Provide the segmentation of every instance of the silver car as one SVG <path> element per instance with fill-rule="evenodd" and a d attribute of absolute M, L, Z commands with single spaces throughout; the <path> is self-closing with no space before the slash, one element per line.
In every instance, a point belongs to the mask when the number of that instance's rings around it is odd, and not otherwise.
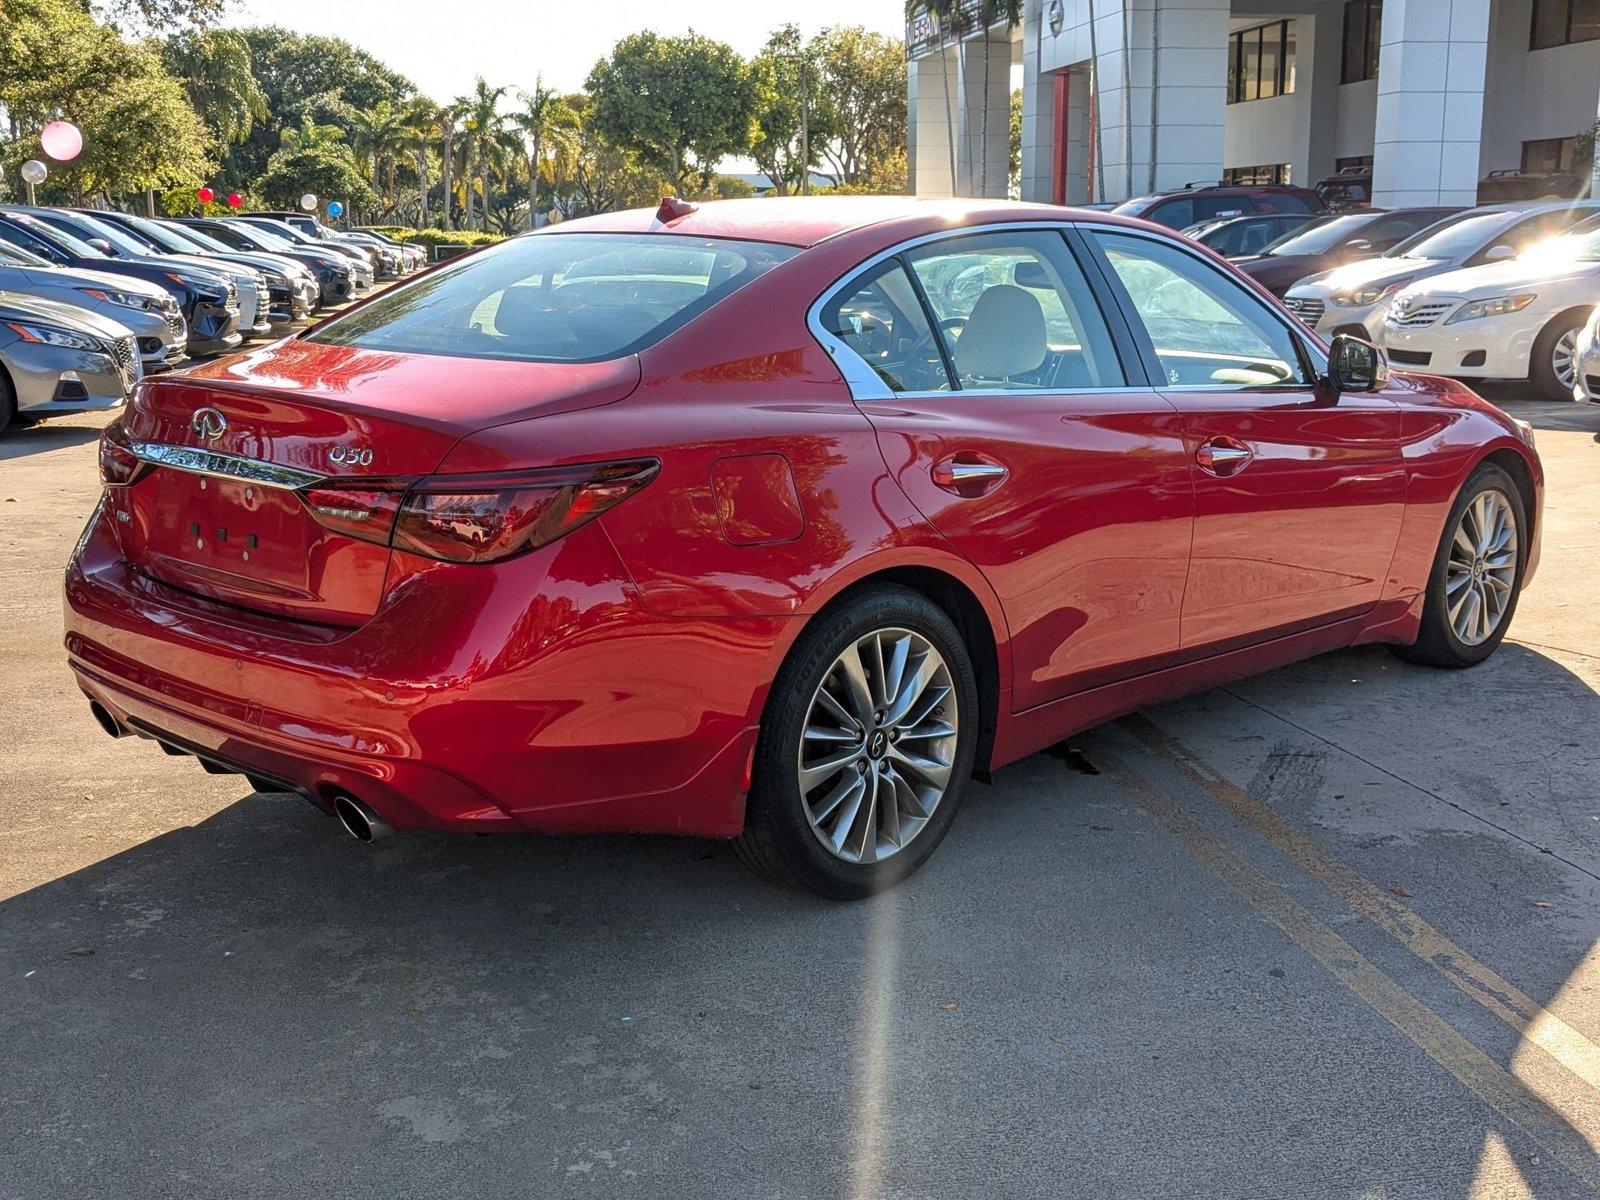
<path fill-rule="evenodd" d="M 91 311 L 15 293 L 0 291 L 0 427 L 53 415 L 121 407 L 142 373 L 134 335 L 127 327 Z"/>
<path fill-rule="evenodd" d="M 1576 339 L 1574 370 L 1574 399 L 1600 405 L 1600 307 L 1596 307 Z"/>
<path fill-rule="evenodd" d="M 177 299 L 171 293 L 153 283 L 128 276 L 57 266 L 21 248 L 0 240 L 0 291 L 19 293 L 97 313 L 128 328 L 136 337 L 145 373 L 166 370 L 184 360 L 188 328 Z"/>

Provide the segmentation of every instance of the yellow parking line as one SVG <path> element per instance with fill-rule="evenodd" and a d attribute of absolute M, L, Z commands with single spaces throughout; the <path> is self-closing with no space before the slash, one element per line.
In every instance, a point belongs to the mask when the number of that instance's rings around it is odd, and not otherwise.
<path fill-rule="evenodd" d="M 1508 1121 L 1512 1122 L 1591 1189 L 1600 1192 L 1600 1164 L 1589 1139 L 1564 1116 L 1403 988 L 1164 795 L 1152 783 L 1101 747 L 1095 755 L 1097 765 L 1190 853 L 1374 1011 Z"/>
<path fill-rule="evenodd" d="M 1161 758 L 1356 910 L 1454 985 L 1520 1033 L 1590 1087 L 1600 1090 L 1600 1047 L 1464 950 L 1387 892 L 1344 863 L 1325 854 L 1315 842 L 1202 761 L 1196 753 L 1140 715 L 1124 718 L 1121 724 Z"/>

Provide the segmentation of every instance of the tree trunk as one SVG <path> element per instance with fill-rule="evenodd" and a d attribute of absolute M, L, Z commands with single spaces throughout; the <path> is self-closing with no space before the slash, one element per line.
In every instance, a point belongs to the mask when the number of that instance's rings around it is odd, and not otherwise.
<path fill-rule="evenodd" d="M 956 127 L 951 95 L 951 73 L 949 69 L 948 41 L 943 54 L 946 68 L 942 82 L 942 88 L 947 126 L 950 174 L 950 185 L 952 196 L 958 193 L 957 170 Z M 959 59 L 959 38 L 954 45 Z M 948 36 L 942 33 L 941 37 Z"/>
<path fill-rule="evenodd" d="M 539 168 L 540 148 L 539 139 L 534 138 L 529 161 L 530 176 L 529 187 L 529 231 L 538 228 L 537 218 L 539 191 Z"/>
<path fill-rule="evenodd" d="M 428 221 L 428 184 L 426 174 L 426 147 L 419 147 L 416 155 L 419 186 L 419 228 L 426 228 Z"/>
<path fill-rule="evenodd" d="M 448 230 L 452 229 L 451 196 L 453 182 L 452 177 L 453 154 L 451 134 L 447 130 L 443 139 L 442 168 L 443 198 L 442 203 L 441 228 Z"/>
<path fill-rule="evenodd" d="M 987 181 L 988 162 L 987 151 L 989 135 L 990 73 L 991 30 L 987 26 L 984 31 L 983 46 L 984 60 L 982 84 L 983 88 L 983 96 L 980 112 L 980 118 L 983 124 L 980 142 L 979 195 L 988 198 Z"/>

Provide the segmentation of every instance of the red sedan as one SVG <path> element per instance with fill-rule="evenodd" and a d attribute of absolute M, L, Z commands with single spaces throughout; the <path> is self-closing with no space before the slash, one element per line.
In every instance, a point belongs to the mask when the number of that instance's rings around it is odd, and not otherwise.
<path fill-rule="evenodd" d="M 100 447 L 105 492 L 66 573 L 66 650 L 96 717 L 111 734 L 139 733 L 265 790 L 300 792 L 364 839 L 416 826 L 463 831 L 663 831 L 735 839 L 755 867 L 834 897 L 859 897 L 898 880 L 926 860 L 949 829 L 972 779 L 1119 712 L 1342 646 L 1384 641 L 1409 660 L 1454 668 L 1483 661 L 1501 641 L 1537 557 L 1543 477 L 1529 429 L 1448 379 L 1388 373 L 1379 351 L 1346 337 L 1325 348 L 1261 290 L 1197 245 L 1135 220 L 1046 206 L 874 198 L 729 201 L 575 220 L 444 265 L 290 339 L 175 377 L 147 380 Z"/>

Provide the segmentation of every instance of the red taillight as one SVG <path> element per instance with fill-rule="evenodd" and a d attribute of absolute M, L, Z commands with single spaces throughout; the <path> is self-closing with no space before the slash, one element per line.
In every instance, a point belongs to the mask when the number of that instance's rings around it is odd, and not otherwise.
<path fill-rule="evenodd" d="M 130 485 L 147 470 L 147 464 L 138 458 L 135 454 L 120 421 L 116 421 L 105 428 L 99 442 L 99 471 L 102 484 L 107 487 L 118 487 Z"/>
<path fill-rule="evenodd" d="M 347 487 L 316 487 L 299 493 L 312 516 L 325 526 L 350 536 L 446 561 L 482 563 L 502 559 L 549 544 L 591 520 L 650 483 L 660 467 L 656 460 L 636 460 L 490 475 L 433 476 L 408 486 L 367 481 Z"/>

